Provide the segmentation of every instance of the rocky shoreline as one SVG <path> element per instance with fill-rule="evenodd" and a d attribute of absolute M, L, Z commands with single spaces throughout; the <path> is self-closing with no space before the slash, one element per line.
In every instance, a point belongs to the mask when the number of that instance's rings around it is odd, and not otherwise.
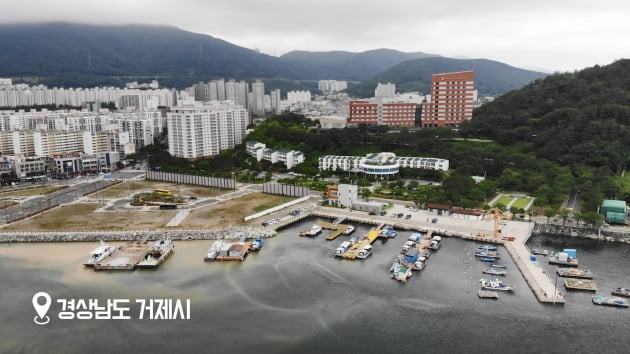
<path fill-rule="evenodd" d="M 249 239 L 256 238 L 269 238 L 274 237 L 278 234 L 275 230 L 261 227 L 249 227 L 245 228 L 212 229 L 206 230 L 156 230 L 134 231 L 72 231 L 40 232 L 6 232 L 0 233 L 0 243 L 21 243 L 44 242 L 96 242 L 101 240 L 110 242 L 123 241 L 156 240 L 165 236 L 169 237 L 173 240 L 215 240 L 219 239 L 232 240 L 237 240 L 241 238 L 243 234 L 247 234 Z"/>

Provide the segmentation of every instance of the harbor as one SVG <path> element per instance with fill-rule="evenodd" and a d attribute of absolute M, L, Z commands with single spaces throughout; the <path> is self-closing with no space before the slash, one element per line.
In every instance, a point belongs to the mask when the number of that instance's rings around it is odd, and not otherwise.
<path fill-rule="evenodd" d="M 456 237 L 466 240 L 481 242 L 485 244 L 492 244 L 503 245 L 539 302 L 553 304 L 565 304 L 564 293 L 557 287 L 555 281 L 540 265 L 536 259 L 532 259 L 530 250 L 526 245 L 532 231 L 529 224 L 516 222 L 508 223 L 504 228 L 504 232 L 499 236 L 494 231 L 494 223 L 490 220 L 479 222 L 470 222 L 450 218 L 447 226 L 440 227 L 421 225 L 405 220 L 401 220 L 391 225 L 397 229 L 402 230 L 417 231 L 424 234 L 429 233 L 445 237 Z M 371 225 L 384 225 L 389 218 L 384 217 L 368 217 L 363 214 L 350 212 L 336 208 L 319 207 L 310 211 L 308 215 L 332 219 L 343 217 L 349 222 Z M 301 219 L 308 217 L 303 215 Z"/>

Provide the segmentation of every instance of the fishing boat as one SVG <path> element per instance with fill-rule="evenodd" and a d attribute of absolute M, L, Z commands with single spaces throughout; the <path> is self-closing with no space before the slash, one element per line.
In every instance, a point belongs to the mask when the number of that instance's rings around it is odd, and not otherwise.
<path fill-rule="evenodd" d="M 593 295 L 592 298 L 592 302 L 597 305 L 603 305 L 610 306 L 627 308 L 629 306 L 627 301 L 626 300 L 619 297 L 611 296 Z"/>
<path fill-rule="evenodd" d="M 593 277 L 592 273 L 589 271 L 584 269 L 570 268 L 556 268 L 556 273 L 561 277 L 581 278 L 588 279 L 592 279 Z"/>
<path fill-rule="evenodd" d="M 621 287 L 619 287 L 617 288 L 611 292 L 612 295 L 626 297 L 630 297 L 630 289 Z"/>
<path fill-rule="evenodd" d="M 550 253 L 546 250 L 538 249 L 535 248 L 531 250 L 531 253 L 535 255 L 548 256 L 549 254 Z"/>
<path fill-rule="evenodd" d="M 99 246 L 90 253 L 90 255 L 83 264 L 85 266 L 93 266 L 101 261 L 116 251 L 116 247 L 108 244 L 101 240 Z"/>
<path fill-rule="evenodd" d="M 340 246 L 335 250 L 334 255 L 335 256 L 340 257 L 344 256 L 342 255 L 356 242 L 353 240 L 349 240 L 351 241 L 346 241 L 342 242 Z"/>
<path fill-rule="evenodd" d="M 249 250 L 252 251 L 258 251 L 262 248 L 263 244 L 263 240 L 259 238 L 255 239 L 251 242 Z"/>
<path fill-rule="evenodd" d="M 408 266 L 398 264 L 395 268 L 391 275 L 391 278 L 397 280 L 401 282 L 406 282 L 413 274 Z"/>
<path fill-rule="evenodd" d="M 373 248 L 372 246 L 368 244 L 369 245 L 365 245 L 362 250 L 358 252 L 357 258 L 362 259 L 364 259 L 370 256 L 372 252 Z"/>
<path fill-rule="evenodd" d="M 482 273 L 486 274 L 495 275 L 505 276 L 507 273 L 507 271 L 494 268 L 487 268 L 489 269 L 484 269 L 483 268 Z"/>
<path fill-rule="evenodd" d="M 408 241 L 410 241 L 414 244 L 418 243 L 421 240 L 422 236 L 420 233 L 412 233 L 412 235 L 408 237 Z"/>
<path fill-rule="evenodd" d="M 494 262 L 495 260 L 495 258 L 485 257 L 479 257 L 479 260 L 483 262 Z"/>
<path fill-rule="evenodd" d="M 356 229 L 354 225 L 349 225 L 343 232 L 344 235 L 349 235 L 353 233 Z"/>
<path fill-rule="evenodd" d="M 313 224 L 310 230 L 300 232 L 300 236 L 313 237 L 317 235 L 322 232 L 322 228 L 320 225 L 314 224 Z"/>
<path fill-rule="evenodd" d="M 552 252 L 549 256 L 548 263 L 554 265 L 560 265 L 571 266 L 578 267 L 578 260 L 577 255 L 575 249 L 565 249 L 561 252 Z"/>
<path fill-rule="evenodd" d="M 429 248 L 433 250 L 437 250 L 440 248 L 441 244 L 441 237 L 439 236 L 433 236 L 433 237 L 429 246 Z"/>
<path fill-rule="evenodd" d="M 489 258 L 500 259 L 500 256 L 498 252 L 496 251 L 479 251 L 479 250 L 475 252 L 475 256 L 478 257 L 484 257 Z"/>
<path fill-rule="evenodd" d="M 396 237 L 397 233 L 396 230 L 395 232 L 392 225 L 388 225 L 384 226 L 380 233 L 379 237 L 392 238 Z"/>
<path fill-rule="evenodd" d="M 173 251 L 174 245 L 171 239 L 167 237 L 157 241 L 152 245 L 148 248 L 143 260 L 136 265 L 140 268 L 155 268 L 165 260 Z"/>
<path fill-rule="evenodd" d="M 478 247 L 477 250 L 482 251 L 495 251 L 497 250 L 497 246 L 491 245 L 482 245 Z"/>
<path fill-rule="evenodd" d="M 412 270 L 416 270 L 419 271 L 423 270 L 426 265 L 426 260 L 424 257 L 420 257 L 413 265 Z"/>
<path fill-rule="evenodd" d="M 506 264 L 494 263 L 490 265 L 491 267 L 496 268 L 507 268 L 507 265 Z"/>
<path fill-rule="evenodd" d="M 481 280 L 480 278 L 481 286 L 484 289 L 494 290 L 505 291 L 512 291 L 513 287 L 510 285 L 504 283 L 500 280 L 496 279 L 494 280 L 483 278 Z"/>
<path fill-rule="evenodd" d="M 483 299 L 485 298 L 494 299 L 498 299 L 498 293 L 494 291 L 480 290 L 478 292 L 478 297 Z"/>

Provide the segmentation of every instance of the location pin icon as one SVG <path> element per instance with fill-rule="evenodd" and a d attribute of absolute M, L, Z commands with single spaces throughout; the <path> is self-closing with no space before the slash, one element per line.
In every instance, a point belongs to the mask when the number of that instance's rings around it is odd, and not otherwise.
<path fill-rule="evenodd" d="M 52 300 L 49 294 L 45 292 L 37 292 L 33 297 L 32 302 L 35 310 L 37 314 L 34 319 L 34 322 L 39 325 L 44 325 L 48 323 L 50 319 L 47 315 L 44 319 L 44 317 L 48 311 L 51 305 Z M 44 298 L 45 302 L 42 304 L 38 303 L 40 298 Z"/>

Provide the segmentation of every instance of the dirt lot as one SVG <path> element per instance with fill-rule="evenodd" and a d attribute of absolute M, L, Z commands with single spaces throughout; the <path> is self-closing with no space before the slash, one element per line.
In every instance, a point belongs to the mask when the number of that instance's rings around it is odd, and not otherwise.
<path fill-rule="evenodd" d="M 9 225 L 1 229 L 3 231 L 52 231 L 56 230 L 73 231 L 106 230 L 142 230 L 160 228 L 167 224 L 177 211 L 173 210 L 144 212 L 137 211 L 109 212 L 93 212 L 102 206 L 102 204 L 93 203 L 87 204 L 78 203 L 58 207 L 29 219 Z"/>
<path fill-rule="evenodd" d="M 87 196 L 93 198 L 103 198 L 108 199 L 128 197 L 130 195 L 141 192 L 153 192 L 154 189 L 158 188 L 171 190 L 175 195 L 186 196 L 195 196 L 201 198 L 212 197 L 230 192 L 230 190 L 223 190 L 216 188 L 182 184 L 174 184 L 166 182 L 160 182 L 137 180 L 129 180 L 115 186 Z"/>
<path fill-rule="evenodd" d="M 277 196 L 260 193 L 251 193 L 241 197 L 193 211 L 184 221 L 179 228 L 216 228 L 247 225 L 243 220 L 245 216 L 251 215 L 264 209 L 267 209 L 295 199 L 291 197 Z"/>
<path fill-rule="evenodd" d="M 174 210 L 169 210 L 105 212 L 94 212 L 104 205 L 96 203 L 77 203 L 56 208 L 35 217 L 6 226 L 0 231 L 52 231 L 57 230 L 78 231 L 101 230 L 141 230 L 165 228 L 167 224 L 178 211 Z M 290 197 L 268 195 L 261 193 L 252 193 L 228 201 L 198 209 L 193 211 L 177 229 L 219 228 L 244 225 L 243 217 L 294 199 Z M 174 185 L 164 184 L 163 188 L 169 188 L 175 191 Z M 186 186 L 190 191 L 201 187 Z"/>
<path fill-rule="evenodd" d="M 29 188 L 18 190 L 8 192 L 4 192 L 0 193 L 0 197 L 12 197 L 17 196 L 22 197 L 35 196 L 53 192 L 53 191 L 64 188 L 63 186 L 45 186 L 39 187 Z"/>

